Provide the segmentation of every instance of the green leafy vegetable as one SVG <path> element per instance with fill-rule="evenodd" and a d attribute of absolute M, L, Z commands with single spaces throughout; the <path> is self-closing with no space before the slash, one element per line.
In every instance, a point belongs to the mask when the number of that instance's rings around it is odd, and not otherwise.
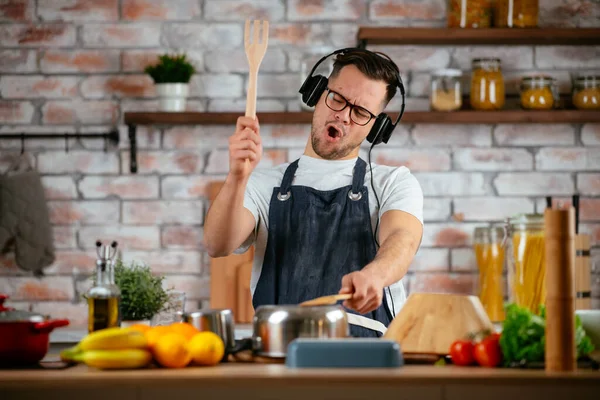
<path fill-rule="evenodd" d="M 539 362 L 544 360 L 545 350 L 545 341 L 546 311 L 544 306 L 541 306 L 538 314 L 533 313 L 526 308 L 513 304 L 506 305 L 506 315 L 500 340 L 500 344 L 502 351 L 505 364 L 524 361 L 529 362 Z M 575 315 L 575 340 L 577 351 L 577 358 L 588 354 L 594 350 L 594 346 L 582 327 L 579 317 Z"/>
<path fill-rule="evenodd" d="M 172 55 L 164 54 L 158 57 L 159 61 L 156 65 L 150 65 L 145 68 L 145 72 L 150 75 L 155 84 L 166 83 L 189 83 L 190 80 L 195 71 L 194 67 L 187 59 L 185 54 L 170 56 Z"/>

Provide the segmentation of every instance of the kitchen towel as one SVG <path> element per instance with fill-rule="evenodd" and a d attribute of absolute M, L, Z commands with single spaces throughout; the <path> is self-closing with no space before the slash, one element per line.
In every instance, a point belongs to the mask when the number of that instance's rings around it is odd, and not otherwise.
<path fill-rule="evenodd" d="M 49 213 L 41 180 L 38 172 L 28 165 L 26 169 L 13 173 L 12 168 L 0 177 L 0 252 L 4 253 L 8 249 L 9 245 L 14 244 L 15 254 L 15 260 L 18 267 L 24 270 L 33 272 L 34 276 L 43 276 L 43 270 L 55 261 L 55 253 L 52 230 L 49 218 Z M 19 167 L 24 157 L 23 154 L 18 161 Z"/>

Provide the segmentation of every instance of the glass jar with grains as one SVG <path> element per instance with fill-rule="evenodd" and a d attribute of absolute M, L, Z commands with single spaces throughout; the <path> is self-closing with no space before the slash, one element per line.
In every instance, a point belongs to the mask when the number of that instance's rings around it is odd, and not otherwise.
<path fill-rule="evenodd" d="M 445 69 L 437 71 L 432 74 L 431 85 L 430 105 L 432 110 L 441 111 L 452 111 L 460 109 L 462 105 L 462 101 L 461 84 L 460 80 L 462 76 L 462 72 L 457 69 Z"/>
<path fill-rule="evenodd" d="M 527 76 L 522 78 L 520 88 L 520 102 L 523 109 L 552 109 L 558 102 L 558 91 L 555 79 L 547 76 Z"/>
<path fill-rule="evenodd" d="M 472 109 L 481 110 L 497 110 L 503 108 L 505 101 L 505 88 L 504 81 L 501 69 L 501 63 L 499 59 L 495 58 L 478 58 L 472 60 L 472 72 L 470 94 L 470 101 Z"/>
<path fill-rule="evenodd" d="M 492 20 L 492 9 L 491 0 L 448 0 L 448 6 L 447 23 L 449 28 L 487 28 L 491 26 Z"/>
<path fill-rule="evenodd" d="M 582 76 L 577 78 L 574 84 L 572 97 L 573 105 L 578 109 L 600 109 L 600 76 Z"/>
<path fill-rule="evenodd" d="M 505 253 L 507 260 L 508 283 L 509 289 L 509 301 L 513 302 L 534 312 L 539 312 L 539 305 L 544 305 L 546 300 L 546 292 L 545 275 L 546 277 L 544 218 L 544 214 L 527 214 L 513 217 L 507 220 L 505 226 L 507 233 L 505 241 Z"/>
<path fill-rule="evenodd" d="M 494 27 L 525 28 L 537 27 L 538 23 L 539 0 L 496 0 L 494 10 Z"/>

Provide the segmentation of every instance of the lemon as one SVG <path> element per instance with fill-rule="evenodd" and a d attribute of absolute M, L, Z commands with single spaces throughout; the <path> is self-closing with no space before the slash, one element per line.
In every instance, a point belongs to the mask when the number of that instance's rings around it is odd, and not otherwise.
<path fill-rule="evenodd" d="M 200 332 L 192 337 L 188 344 L 188 348 L 194 363 L 201 365 L 208 365 L 210 366 L 218 364 L 222 359 L 224 355 L 225 347 L 222 339 L 216 334 L 208 331 L 206 332 Z"/>

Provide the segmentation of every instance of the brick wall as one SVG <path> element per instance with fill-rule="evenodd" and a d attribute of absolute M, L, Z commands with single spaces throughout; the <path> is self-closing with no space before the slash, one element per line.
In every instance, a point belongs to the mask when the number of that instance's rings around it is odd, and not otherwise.
<path fill-rule="evenodd" d="M 299 110 L 300 61 L 315 52 L 354 45 L 358 25 L 445 26 L 445 0 L 251 0 L 0 0 L 0 133 L 98 132 L 118 125 L 122 137 L 118 148 L 104 152 L 102 140 L 70 141 L 67 154 L 62 140 L 27 140 L 27 154 L 42 173 L 56 241 L 57 261 L 46 271 L 48 276 L 38 281 L 16 268 L 11 254 L 0 257 L 0 291 L 11 295 L 13 305 L 58 315 L 70 312 L 76 325 L 85 321 L 85 307 L 72 303 L 75 293 L 73 277 L 93 271 L 96 239 L 118 240 L 125 258 L 149 262 L 155 272 L 167 274 L 169 284 L 185 291 L 193 303 L 209 297 L 209 259 L 201 249 L 203 216 L 207 208 L 207 183 L 227 174 L 227 137 L 233 133 L 233 126 L 151 127 L 139 128 L 139 174 L 128 173 L 128 143 L 122 121 L 125 110 L 154 110 L 157 106 L 153 84 L 142 68 L 164 50 L 186 50 L 198 69 L 191 86 L 190 110 L 244 112 L 247 69 L 242 36 L 244 18 L 269 18 L 271 25 L 268 53 L 261 66 L 258 87 L 258 111 Z M 473 228 L 520 212 L 542 212 L 544 195 L 568 198 L 577 191 L 582 195 L 581 230 L 592 235 L 594 271 L 594 306 L 600 305 L 600 125 L 419 125 L 401 125 L 388 145 L 373 151 L 378 162 L 409 167 L 416 175 L 424 190 L 426 224 L 423 244 L 410 270 L 409 290 L 436 290 L 471 293 L 477 271 L 470 247 Z M 493 55 L 501 58 L 510 93 L 515 93 L 520 75 L 539 70 L 559 78 L 561 92 L 570 93 L 572 74 L 600 70 L 600 47 L 496 47 L 400 46 L 382 48 L 400 64 L 408 90 L 407 110 L 427 110 L 430 71 L 453 66 L 468 71 L 473 57 Z M 600 26 L 600 2 L 589 0 L 542 0 L 540 26 Z M 290 161 L 302 153 L 310 127 L 304 125 L 262 125 L 265 165 Z M 19 151 L 20 141 L 0 141 L 0 168 L 6 168 L 9 155 Z"/>

